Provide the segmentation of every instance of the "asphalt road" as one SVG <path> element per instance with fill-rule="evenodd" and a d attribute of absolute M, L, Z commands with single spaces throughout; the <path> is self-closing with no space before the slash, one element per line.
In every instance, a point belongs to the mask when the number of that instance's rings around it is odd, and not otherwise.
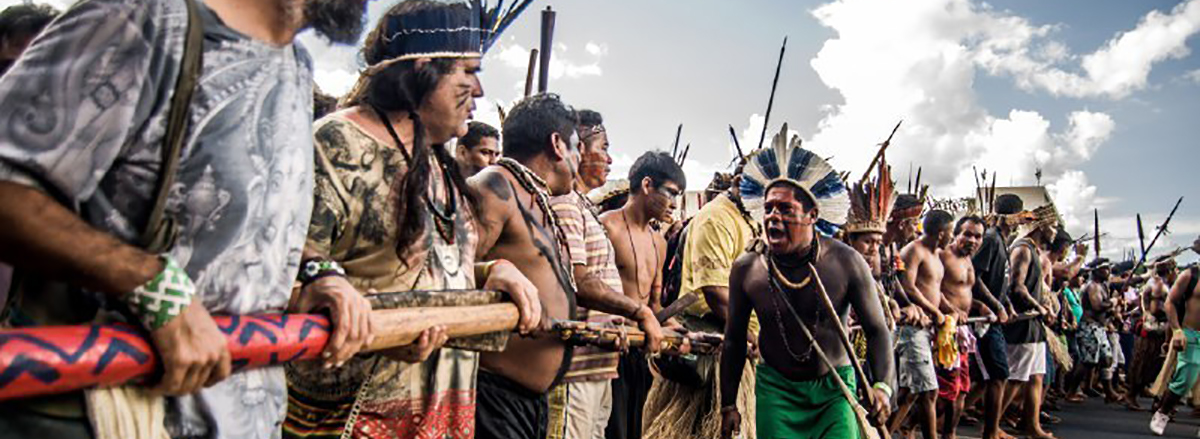
<path fill-rule="evenodd" d="M 1105 405 L 1101 398 L 1089 398 L 1085 403 L 1079 404 L 1062 403 L 1061 411 L 1051 413 L 1063 419 L 1060 424 L 1047 427 L 1058 439 L 1148 439 L 1157 438 L 1148 429 L 1150 415 L 1148 411 L 1135 412 L 1127 410 L 1121 405 Z M 1193 417 L 1189 407 L 1181 407 L 1174 421 L 1170 423 L 1163 438 L 1198 438 L 1197 432 L 1200 427 L 1200 418 Z M 959 427 L 959 438 L 976 439 L 980 436 L 978 426 L 963 426 Z M 1150 402 L 1147 398 L 1140 401 L 1143 407 L 1149 407 Z"/>

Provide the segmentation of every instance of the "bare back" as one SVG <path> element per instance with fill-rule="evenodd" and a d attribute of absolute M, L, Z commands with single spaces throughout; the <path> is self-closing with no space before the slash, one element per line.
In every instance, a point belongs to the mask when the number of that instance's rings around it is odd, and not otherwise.
<path fill-rule="evenodd" d="M 542 210 L 534 195 L 525 190 L 508 171 L 498 166 L 491 166 L 470 179 L 468 184 L 478 194 L 480 206 L 480 247 L 478 253 L 481 260 L 505 259 L 513 263 L 536 287 L 545 314 L 542 319 L 571 319 L 575 300 L 567 269 L 570 265 L 565 259 L 554 230 L 546 222 L 547 215 L 553 214 Z M 481 367 L 510 379 L 531 390 L 541 393 L 545 393 L 563 370 L 565 346 L 560 340 L 545 336 L 511 337 L 504 352 L 481 354 Z"/>
<path fill-rule="evenodd" d="M 1195 330 L 1200 330 L 1200 296 L 1196 290 L 1200 290 L 1200 282 L 1196 282 L 1191 291 L 1184 291 L 1188 284 L 1193 282 L 1193 276 L 1197 275 L 1197 270 L 1193 269 L 1189 269 L 1180 274 L 1171 292 L 1171 296 L 1169 299 L 1176 303 L 1183 302 L 1185 306 L 1184 320 L 1180 323 L 1182 327 Z"/>

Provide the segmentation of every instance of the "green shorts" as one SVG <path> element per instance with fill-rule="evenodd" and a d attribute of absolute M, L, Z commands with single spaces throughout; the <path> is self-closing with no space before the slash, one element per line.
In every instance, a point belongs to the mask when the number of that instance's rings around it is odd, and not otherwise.
<path fill-rule="evenodd" d="M 756 422 L 757 436 L 761 439 L 858 439 L 859 429 L 855 412 L 839 388 L 832 374 L 809 381 L 792 381 L 764 363 L 757 368 L 756 380 Z M 848 366 L 838 367 L 836 372 L 853 392 L 856 386 L 853 369 Z"/>
<path fill-rule="evenodd" d="M 1184 328 L 1183 333 L 1186 339 L 1186 348 L 1177 354 L 1177 360 L 1175 370 L 1168 389 L 1173 393 L 1180 396 L 1186 396 L 1195 384 L 1200 376 L 1200 331 Z"/>

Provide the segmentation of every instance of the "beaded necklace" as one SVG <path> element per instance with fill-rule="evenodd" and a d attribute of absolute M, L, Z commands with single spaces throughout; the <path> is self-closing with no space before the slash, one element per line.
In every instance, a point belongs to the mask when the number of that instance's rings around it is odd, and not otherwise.
<path fill-rule="evenodd" d="M 805 352 L 798 354 L 791 348 L 783 322 L 781 307 L 786 306 L 797 319 L 797 324 L 802 325 L 806 324 L 800 317 L 785 294 L 785 290 L 799 291 L 805 288 L 810 284 L 815 273 L 810 271 L 800 283 L 795 283 L 786 278 L 778 268 L 774 257 L 768 252 L 763 252 L 762 257 L 768 271 L 768 283 L 775 310 L 776 323 L 786 350 L 793 359 L 800 363 L 807 363 L 811 358 L 814 344 L 810 342 L 808 348 Z M 820 237 L 814 236 L 813 244 L 805 255 L 800 257 L 801 266 L 814 262 L 820 256 Z M 813 327 L 819 327 L 821 323 L 821 315 L 819 307 L 814 307 L 813 320 Z M 783 306 L 779 305 L 782 300 Z"/>
<path fill-rule="evenodd" d="M 567 242 L 566 234 L 559 223 L 557 216 L 551 208 L 549 200 L 548 185 L 545 180 L 522 164 L 508 157 L 502 157 L 497 164 L 509 171 L 522 188 L 531 194 L 540 208 L 543 212 L 544 222 L 553 229 L 559 244 L 560 249 L 565 249 L 570 258 L 569 248 L 565 246 Z M 555 271 L 565 271 L 566 278 L 573 290 L 576 284 L 572 270 L 559 270 Z M 560 263 L 554 266 L 562 265 Z"/>

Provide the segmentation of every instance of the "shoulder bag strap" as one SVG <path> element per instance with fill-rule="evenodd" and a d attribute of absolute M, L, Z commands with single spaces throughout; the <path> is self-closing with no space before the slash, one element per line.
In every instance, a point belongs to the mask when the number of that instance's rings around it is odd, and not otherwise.
<path fill-rule="evenodd" d="M 178 232 L 175 220 L 165 213 L 166 203 L 175 179 L 183 146 L 186 140 L 191 101 L 202 71 L 203 25 L 195 0 L 185 0 L 188 16 L 188 24 L 180 70 L 170 104 L 167 129 L 161 151 L 162 155 L 161 168 L 155 200 L 149 218 L 137 244 L 150 252 L 158 253 L 169 249 L 174 243 Z"/>

